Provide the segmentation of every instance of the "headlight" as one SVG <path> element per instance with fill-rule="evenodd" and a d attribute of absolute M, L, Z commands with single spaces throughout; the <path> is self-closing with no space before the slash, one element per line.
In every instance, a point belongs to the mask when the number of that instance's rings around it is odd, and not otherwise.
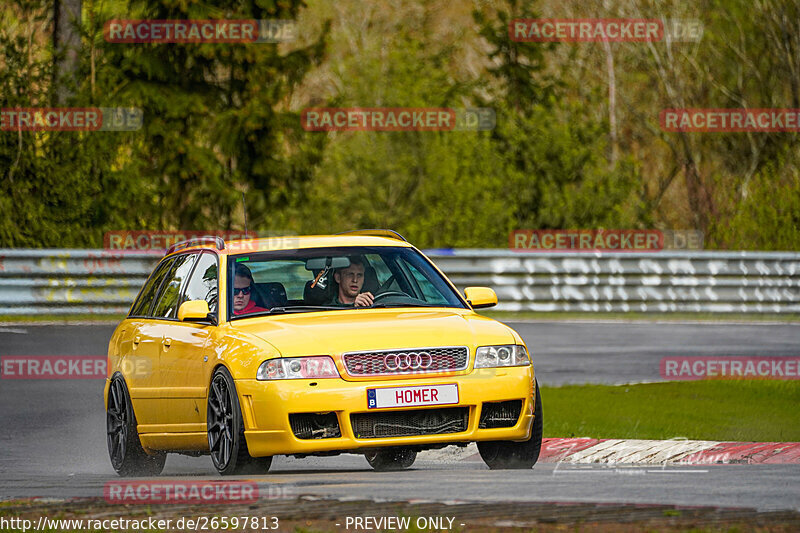
<path fill-rule="evenodd" d="M 332 358 L 328 356 L 316 356 L 312 357 L 284 358 L 278 358 L 265 361 L 258 367 L 257 376 L 257 380 L 302 379 L 340 378 L 340 376 Z"/>
<path fill-rule="evenodd" d="M 526 366 L 530 364 L 529 358 L 524 346 L 520 345 L 501 345 L 499 346 L 487 346 L 479 347 L 476 351 L 475 368 L 508 367 L 511 366 Z"/>

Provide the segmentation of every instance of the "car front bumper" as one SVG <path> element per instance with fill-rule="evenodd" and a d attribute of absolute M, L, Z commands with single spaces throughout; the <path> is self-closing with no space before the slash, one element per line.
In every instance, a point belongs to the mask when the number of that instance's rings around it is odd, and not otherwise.
<path fill-rule="evenodd" d="M 371 381 L 347 381 L 340 379 L 258 381 L 249 379 L 235 381 L 245 424 L 245 435 L 250 455 L 257 456 L 304 454 L 332 451 L 355 450 L 389 446 L 419 446 L 492 440 L 528 440 L 534 418 L 532 366 L 485 369 L 448 377 L 401 379 L 378 379 Z M 354 434 L 350 415 L 356 413 L 374 413 L 423 409 L 442 409 L 452 407 L 468 407 L 467 427 L 463 432 L 372 438 L 359 438 Z M 371 409 L 367 408 L 367 388 L 438 385 L 457 383 L 460 403 L 453 405 L 429 406 Z M 289 421 L 290 413 L 327 413 L 334 412 L 338 419 L 341 436 L 331 438 L 301 439 L 295 436 Z M 519 417 L 513 426 L 500 428 L 479 428 L 480 413 L 483 403 L 522 400 L 522 406 Z"/>

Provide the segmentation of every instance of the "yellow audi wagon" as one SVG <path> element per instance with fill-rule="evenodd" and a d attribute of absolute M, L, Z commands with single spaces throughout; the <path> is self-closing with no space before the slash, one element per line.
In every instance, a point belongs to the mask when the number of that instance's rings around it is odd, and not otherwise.
<path fill-rule="evenodd" d="M 212 237 L 176 243 L 156 266 L 110 340 L 105 395 L 108 449 L 113 469 L 122 476 L 160 474 L 168 453 L 210 456 L 220 475 L 267 472 L 273 455 L 309 456 L 360 453 L 377 471 L 411 467 L 419 451 L 476 442 L 481 456 L 490 468 L 531 468 L 538 459 L 542 438 L 542 407 L 530 355 L 521 336 L 506 325 L 474 312 L 498 303 L 493 289 L 469 286 L 462 295 L 428 257 L 391 230 L 360 230 L 337 235 L 288 237 L 228 242 Z"/>

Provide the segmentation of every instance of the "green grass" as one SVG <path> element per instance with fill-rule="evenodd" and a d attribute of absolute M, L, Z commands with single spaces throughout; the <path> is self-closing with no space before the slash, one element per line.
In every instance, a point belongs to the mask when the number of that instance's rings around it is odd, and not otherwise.
<path fill-rule="evenodd" d="M 702 440 L 743 441 L 771 441 L 800 442 L 800 381 L 736 380 L 713 380 L 689 382 L 671 382 L 622 386 L 592 385 L 545 387 L 541 388 L 545 437 L 575 437 L 653 439 L 667 439 L 679 437 Z"/>
<path fill-rule="evenodd" d="M 701 313 L 679 312 L 674 313 L 610 312 L 549 312 L 480 310 L 479 314 L 502 321 L 529 320 L 625 320 L 662 321 L 706 321 L 710 322 L 727 321 L 758 322 L 762 321 L 779 322 L 800 322 L 800 314 L 752 313 Z"/>

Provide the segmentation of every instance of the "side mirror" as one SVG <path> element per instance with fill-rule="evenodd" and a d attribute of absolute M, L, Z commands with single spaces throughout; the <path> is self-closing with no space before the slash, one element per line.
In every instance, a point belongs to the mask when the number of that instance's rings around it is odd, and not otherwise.
<path fill-rule="evenodd" d="M 497 295 L 493 289 L 486 287 L 467 287 L 465 290 L 465 296 L 468 302 L 472 307 L 473 309 L 493 307 L 498 303 Z"/>
<path fill-rule="evenodd" d="M 194 300 L 190 301 L 187 301 L 181 304 L 178 311 L 178 318 L 180 321 L 193 322 L 209 322 L 213 323 L 213 316 L 209 316 L 210 312 L 208 304 L 205 300 Z"/>

